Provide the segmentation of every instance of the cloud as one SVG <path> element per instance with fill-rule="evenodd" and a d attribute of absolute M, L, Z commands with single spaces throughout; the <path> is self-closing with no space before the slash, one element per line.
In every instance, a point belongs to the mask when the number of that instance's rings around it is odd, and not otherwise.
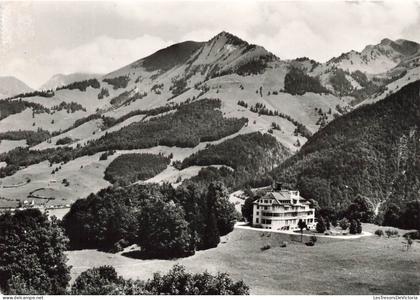
<path fill-rule="evenodd" d="M 101 36 L 88 43 L 71 49 L 59 48 L 54 49 L 44 55 L 37 57 L 16 58 L 5 63 L 2 67 L 2 73 L 10 72 L 25 81 L 30 82 L 32 86 L 38 87 L 54 74 L 58 73 L 62 73 L 66 74 L 75 72 L 106 73 L 113 71 L 138 59 L 147 56 L 160 49 L 174 43 L 170 40 L 164 40 L 158 37 L 148 35 L 144 35 L 135 39 L 117 39 L 105 36 Z M 35 79 L 33 76 L 34 73 L 38 75 Z M 28 70 L 27 66 L 31 66 L 30 71 Z"/>
<path fill-rule="evenodd" d="M 148 35 L 144 35 L 135 39 L 117 39 L 104 36 L 99 37 L 91 42 L 72 49 L 54 49 L 50 55 L 44 59 L 60 64 L 63 72 L 85 71 L 103 73 L 109 72 L 128 64 L 138 59 L 151 54 L 156 51 L 173 43 L 173 41 L 165 41 L 158 37 Z"/>
<path fill-rule="evenodd" d="M 306 56 L 323 62 L 350 50 L 362 50 L 366 45 L 376 43 L 386 37 L 393 39 L 404 38 L 418 40 L 418 28 L 420 28 L 420 3 L 415 1 L 385 1 L 381 2 L 361 1 L 355 2 L 333 1 L 254 1 L 250 0 L 212 1 L 161 1 L 74 2 L 61 5 L 41 4 L 34 2 L 13 6 L 19 14 L 19 18 L 13 18 L 3 13 L 3 35 L 8 47 L 0 47 L 1 74 L 17 75 L 36 87 L 55 73 L 85 72 L 106 73 L 114 70 L 170 44 L 187 40 L 206 41 L 224 29 L 251 43 L 258 44 L 284 59 Z"/>

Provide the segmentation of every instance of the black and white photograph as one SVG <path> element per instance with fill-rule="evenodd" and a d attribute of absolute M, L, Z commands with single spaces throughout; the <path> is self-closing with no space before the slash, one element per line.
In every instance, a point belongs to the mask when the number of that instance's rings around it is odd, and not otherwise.
<path fill-rule="evenodd" d="M 279 1 L 241 0 L 0 1 L 0 299 L 54 299 L 63 297 L 184 295 L 268 295 L 285 299 L 321 295 L 382 300 L 416 300 L 420 298 L 420 1 L 373 1 L 315 0 Z"/>

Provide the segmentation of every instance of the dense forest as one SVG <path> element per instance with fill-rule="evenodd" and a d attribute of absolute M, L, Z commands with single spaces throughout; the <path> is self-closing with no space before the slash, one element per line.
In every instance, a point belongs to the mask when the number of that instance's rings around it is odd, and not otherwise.
<path fill-rule="evenodd" d="M 68 85 L 59 87 L 55 90 L 60 90 L 67 89 L 71 90 L 78 89 L 84 92 L 89 87 L 91 87 L 95 89 L 99 89 L 100 88 L 100 84 L 98 80 L 96 79 L 89 79 L 87 80 L 74 82 Z"/>
<path fill-rule="evenodd" d="M 27 108 L 31 108 L 32 109 L 34 114 L 38 113 L 42 113 L 45 112 L 50 113 L 50 110 L 39 104 L 21 100 L 23 99 L 18 99 L 20 100 L 0 100 L 0 120 L 5 118 L 11 115 L 19 113 L 23 111 Z"/>
<path fill-rule="evenodd" d="M 89 147 L 100 149 L 96 152 L 112 149 L 135 149 L 152 147 L 159 145 L 185 147 L 193 147 L 202 142 L 217 140 L 221 138 L 232 134 L 240 130 L 246 123 L 247 119 L 224 118 L 223 113 L 215 108 L 220 108 L 221 104 L 220 100 L 212 99 L 206 99 L 180 106 L 174 113 L 158 117 L 152 118 L 149 121 L 133 123 L 125 127 L 118 131 L 109 133 L 92 143 Z"/>
<path fill-rule="evenodd" d="M 153 177 L 161 172 L 166 168 L 170 161 L 169 158 L 162 155 L 158 155 L 147 153 L 133 153 L 129 154 L 122 154 L 112 161 L 105 171 L 105 176 L 104 178 L 114 184 L 117 184 L 123 186 L 133 183 L 140 180 L 146 180 Z"/>
<path fill-rule="evenodd" d="M 298 153 L 272 172 L 273 176 L 278 180 L 300 190 L 303 197 L 316 199 L 321 207 L 337 209 L 346 207 L 358 193 L 368 198 L 370 202 L 382 212 L 392 203 L 403 206 L 407 203 L 419 199 L 420 183 L 420 154 L 418 142 L 420 135 L 419 121 L 420 117 L 420 80 L 406 86 L 396 93 L 377 103 L 363 106 L 333 121 L 315 134 L 301 149 Z"/>
<path fill-rule="evenodd" d="M 110 85 L 112 85 L 114 90 L 121 88 L 126 88 L 130 79 L 130 77 L 128 76 L 117 76 L 119 77 L 110 78 L 106 78 L 101 81 L 108 83 Z"/>
<path fill-rule="evenodd" d="M 51 134 L 47 131 L 43 130 L 39 127 L 37 131 L 22 130 L 14 131 L 8 131 L 0 133 L 0 141 L 3 140 L 26 140 L 26 141 L 29 146 L 33 146 L 38 144 L 46 140 L 51 137 Z"/>
<path fill-rule="evenodd" d="M 259 185 L 258 182 L 265 183 L 267 178 L 263 175 L 271 170 L 285 160 L 290 154 L 288 150 L 269 134 L 263 134 L 259 132 L 256 132 L 244 135 L 239 135 L 215 145 L 211 145 L 186 158 L 179 167 L 184 168 L 195 165 L 205 166 L 215 164 L 224 165 L 233 168 L 233 172 L 226 168 L 218 169 L 214 168 L 201 171 L 198 176 L 192 179 L 192 181 L 203 181 L 207 183 L 219 178 L 230 188 L 241 188 L 246 185 Z"/>
<path fill-rule="evenodd" d="M 301 70 L 297 68 L 292 68 L 286 75 L 284 81 L 284 88 L 286 92 L 295 95 L 302 95 L 307 92 L 320 93 L 330 93 L 326 88 L 322 86 L 318 78 L 312 77 L 306 74 Z"/>
<path fill-rule="evenodd" d="M 188 256 L 194 254 L 195 250 L 212 248 L 217 246 L 220 240 L 220 235 L 224 235 L 232 231 L 237 216 L 233 204 L 229 203 L 227 189 L 220 183 L 212 183 L 205 188 L 192 184 L 174 189 L 169 185 L 133 185 L 123 188 L 107 188 L 84 199 L 77 200 L 62 221 L 73 248 L 97 248 L 109 251 L 120 251 L 125 247 L 135 243 L 141 247 L 140 257 L 155 257 L 164 258 Z"/>

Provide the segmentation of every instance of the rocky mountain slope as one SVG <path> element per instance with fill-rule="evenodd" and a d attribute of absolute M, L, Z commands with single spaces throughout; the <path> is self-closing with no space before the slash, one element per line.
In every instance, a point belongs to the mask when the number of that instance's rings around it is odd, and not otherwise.
<path fill-rule="evenodd" d="M 407 76 L 415 80 L 416 63 L 410 64 L 406 59 L 383 74 L 372 74 L 344 69 L 331 62 L 323 64 L 304 58 L 287 61 L 281 60 L 260 46 L 252 45 L 229 33 L 223 32 L 206 42 L 185 42 L 173 45 L 108 74 L 70 83 L 51 91 L 26 93 L 7 100 L 0 100 L 0 105 L 7 107 L 9 112 L 0 122 L 0 141 L 10 146 L 3 148 L 10 152 L 0 154 L 0 169 L 2 196 L 14 203 L 16 199 L 32 201 L 44 205 L 65 205 L 109 185 L 104 178 L 105 170 L 114 158 L 126 153 L 150 153 L 170 157 L 170 163 L 164 171 L 146 181 L 157 182 L 166 179 L 173 183 L 188 179 L 205 180 L 220 171 L 236 187 L 258 174 L 249 169 L 269 171 L 301 147 L 312 135 L 332 121 L 351 111 L 356 103 L 374 102 L 406 84 Z M 240 167 L 229 157 L 221 158 L 212 153 L 200 152 L 200 156 L 206 154 L 208 165 L 191 159 L 185 160 L 195 153 L 208 148 L 208 144 L 221 146 L 208 150 L 231 149 L 247 158 L 247 148 L 254 146 L 257 154 L 274 153 L 276 164 L 270 164 L 266 156 L 258 163 L 245 159 Z M 30 145 L 28 149 L 13 149 L 13 145 Z M 396 89 L 387 88 L 399 80 L 400 84 Z M 19 109 L 10 109 L 15 103 L 19 103 Z M 231 179 L 242 174 L 241 180 Z M 179 165 L 184 160 L 191 163 Z M 252 135 L 257 131 L 264 135 Z M 235 148 L 235 140 L 241 148 Z M 406 54 L 410 50 L 400 50 Z"/>
<path fill-rule="evenodd" d="M 331 59 L 327 64 L 351 72 L 358 70 L 362 72 L 375 75 L 376 74 L 386 73 L 397 66 L 411 60 L 415 57 L 420 55 L 420 44 L 410 41 L 401 39 L 394 41 L 386 38 L 376 45 L 367 45 L 361 52 L 353 51 L 347 52 L 336 58 Z"/>

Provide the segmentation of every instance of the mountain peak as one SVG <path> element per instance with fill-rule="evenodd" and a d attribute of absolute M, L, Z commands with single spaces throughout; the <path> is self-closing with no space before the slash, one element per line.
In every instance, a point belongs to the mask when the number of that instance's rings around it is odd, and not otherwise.
<path fill-rule="evenodd" d="M 0 99 L 9 97 L 22 93 L 30 92 L 34 90 L 33 89 L 23 82 L 15 77 L 11 76 L 0 76 Z"/>
<path fill-rule="evenodd" d="M 210 41 L 219 40 L 225 40 L 226 45 L 227 44 L 236 45 L 248 45 L 248 43 L 247 42 L 232 34 L 226 31 L 222 31 L 211 39 Z"/>
<path fill-rule="evenodd" d="M 393 41 L 392 40 L 388 38 L 385 38 L 381 40 L 380 45 L 389 45 L 395 42 Z"/>

